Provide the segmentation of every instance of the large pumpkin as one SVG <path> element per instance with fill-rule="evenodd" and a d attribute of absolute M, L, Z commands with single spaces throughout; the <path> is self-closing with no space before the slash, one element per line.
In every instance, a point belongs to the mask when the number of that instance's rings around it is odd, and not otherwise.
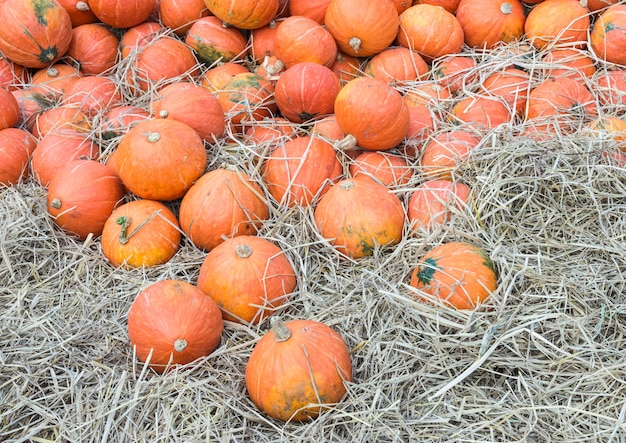
<path fill-rule="evenodd" d="M 181 237 L 179 225 L 175 214 L 167 207 L 163 203 L 151 200 L 142 199 L 130 201 L 116 208 L 106 221 L 102 232 L 101 243 L 103 253 L 113 266 L 122 266 L 126 268 L 134 268 L 151 267 L 168 262 L 179 249 Z"/>
<path fill-rule="evenodd" d="M 236 28 L 249 30 L 260 28 L 267 25 L 274 19 L 278 12 L 279 4 L 279 0 L 203 0 L 210 12 L 225 23 Z"/>
<path fill-rule="evenodd" d="M 54 62 L 64 55 L 69 47 L 72 37 L 72 26 L 69 14 L 56 0 L 5 0 L 0 3 L 0 52 L 13 62 L 28 68 L 42 68 Z"/>
<path fill-rule="evenodd" d="M 124 192 L 121 181 L 112 169 L 103 164 L 93 160 L 75 160 L 62 167 L 49 184 L 47 196 L 47 208 L 55 223 L 65 231 L 75 235 L 81 240 L 85 240 L 89 235 L 99 237 L 109 216 L 118 204 L 123 200 Z"/>
<path fill-rule="evenodd" d="M 367 57 L 379 53 L 391 45 L 397 34 L 399 21 L 397 8 L 391 0 L 367 0 L 367 7 L 359 0 L 332 0 L 327 8 L 325 18 L 325 26 L 335 39 L 341 52 L 356 57 Z"/>
<path fill-rule="evenodd" d="M 201 138 L 196 131 L 184 123 L 175 120 L 163 119 L 149 119 L 140 122 L 130 129 L 122 138 L 113 156 L 117 171 L 125 186 L 138 197 L 150 199 L 167 201 L 181 198 L 193 183 L 205 172 L 207 165 L 207 153 Z"/>
<path fill-rule="evenodd" d="M 277 148 L 264 163 L 262 168 L 263 178 L 271 194 L 281 205 L 292 206 L 297 204 L 305 206 L 313 204 L 314 200 L 324 194 L 332 182 L 338 180 L 342 175 L 343 169 L 331 144 L 317 136 L 302 136 L 293 138 Z"/>
<path fill-rule="evenodd" d="M 394 245 L 400 242 L 404 226 L 405 214 L 404 208 L 398 197 L 385 186 L 365 174 L 360 174 L 352 178 L 343 180 L 334 185 L 320 200 L 314 212 L 315 223 L 321 235 L 325 238 L 341 253 L 351 258 L 356 259 L 372 255 L 377 248 L 388 245 Z"/>
<path fill-rule="evenodd" d="M 351 135 L 355 137 L 359 146 L 368 150 L 388 150 L 398 145 L 404 138 L 408 130 L 410 118 L 408 109 L 400 93 L 382 80 L 366 77 L 359 77 L 348 82 L 341 90 L 337 96 L 335 103 L 335 114 L 337 122 L 346 135 Z"/>
<path fill-rule="evenodd" d="M 543 0 L 528 13 L 524 26 L 525 36 L 536 49 L 540 50 L 552 45 L 561 44 L 571 46 L 583 47 L 586 43 L 590 25 L 589 10 L 584 6 L 587 2 L 576 0 Z"/>
<path fill-rule="evenodd" d="M 219 308 L 213 300 L 196 287 L 184 281 L 174 280 L 163 280 L 149 285 L 137 295 L 128 313 L 128 332 L 131 346 L 138 359 L 147 363 L 156 372 L 161 373 L 169 368 L 190 363 L 201 357 L 208 356 L 219 346 L 224 326 Z"/>
<path fill-rule="evenodd" d="M 598 57 L 608 62 L 626 66 L 626 4 L 616 4 L 609 7 L 600 14 L 596 19 L 590 34 L 589 41 L 591 48 Z"/>
<path fill-rule="evenodd" d="M 183 231 L 197 247 L 209 251 L 224 241 L 224 237 L 233 237 L 241 235 L 255 235 L 261 223 L 269 217 L 269 208 L 259 185 L 243 172 L 233 168 L 219 168 L 205 173 L 187 192 L 182 200 L 179 213 L 180 224 Z"/>
<path fill-rule="evenodd" d="M 152 13 L 155 8 L 156 0 L 89 0 L 89 6 L 94 15 L 103 23 L 115 28 L 129 28 L 145 22 Z"/>
<path fill-rule="evenodd" d="M 412 229 L 417 230 L 425 228 L 430 229 L 434 227 L 448 222 L 456 211 L 460 210 L 467 204 L 470 194 L 470 189 L 466 184 L 447 180 L 436 179 L 434 180 L 429 180 L 419 185 L 412 193 L 409 199 L 407 209 L 407 214 Z"/>
<path fill-rule="evenodd" d="M 327 325 L 313 320 L 295 320 L 284 322 L 277 317 L 272 317 L 272 329 L 258 341 L 251 353 L 246 368 L 245 379 L 248 392 L 255 405 L 272 417 L 285 421 L 302 421 L 316 417 L 330 405 L 338 402 L 344 397 L 346 390 L 344 383 L 352 381 L 352 369 L 349 349 L 340 335 Z"/>
<path fill-rule="evenodd" d="M 295 289 L 297 281 L 293 267 L 280 247 L 261 237 L 243 235 L 226 240 L 208 253 L 200 268 L 197 285 L 219 305 L 224 319 L 248 324 L 261 322 L 272 314 L 276 308 L 283 304 L 289 294 Z"/>
<path fill-rule="evenodd" d="M 522 3 L 518 0 L 461 0 L 456 11 L 456 17 L 462 27 L 466 44 L 473 47 L 490 49 L 501 43 L 508 43 L 520 39 L 524 34 L 524 25 L 526 17 Z"/>
<path fill-rule="evenodd" d="M 487 298 L 491 293 L 497 289 L 497 275 L 492 261 L 487 253 L 475 245 L 465 242 L 451 242 L 433 248 L 423 256 L 411 275 L 410 285 L 447 305 L 460 309 L 474 309 Z M 426 298 L 417 294 L 417 298 Z"/>

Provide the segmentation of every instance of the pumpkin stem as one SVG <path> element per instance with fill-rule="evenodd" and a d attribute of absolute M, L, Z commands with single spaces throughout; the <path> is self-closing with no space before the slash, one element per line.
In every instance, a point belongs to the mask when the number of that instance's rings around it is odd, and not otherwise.
<path fill-rule="evenodd" d="M 62 207 L 62 203 L 60 199 L 59 198 L 55 198 L 51 201 L 50 206 L 55 209 L 59 209 Z"/>
<path fill-rule="evenodd" d="M 167 118 L 169 114 L 169 112 L 165 109 L 164 109 L 159 112 L 159 117 L 162 118 Z"/>
<path fill-rule="evenodd" d="M 88 3 L 87 3 L 83 1 L 79 1 L 75 4 L 76 10 L 77 10 L 81 12 L 86 12 L 90 10 Z"/>
<path fill-rule="evenodd" d="M 344 151 L 352 149 L 357 145 L 357 141 L 356 137 L 351 134 L 348 134 L 342 139 L 335 142 L 334 145 L 335 149 L 342 151 Z"/>
<path fill-rule="evenodd" d="M 253 251 L 251 247 L 249 245 L 245 244 L 240 244 L 242 245 L 237 245 L 235 249 L 236 253 L 239 258 L 246 258 L 250 257 Z"/>
<path fill-rule="evenodd" d="M 148 142 L 153 143 L 155 143 L 159 141 L 160 139 L 160 134 L 157 132 L 153 132 L 149 133 L 147 138 Z"/>
<path fill-rule="evenodd" d="M 127 235 L 128 231 L 128 229 L 131 223 L 131 219 L 130 218 L 125 216 L 120 216 L 116 221 L 117 224 L 121 226 L 121 229 L 119 237 L 119 242 L 124 245 L 128 242 L 129 238 Z"/>
<path fill-rule="evenodd" d="M 181 352 L 186 348 L 188 344 L 186 340 L 181 338 L 178 338 L 174 343 L 174 347 L 175 351 L 180 352 Z"/>
<path fill-rule="evenodd" d="M 357 37 L 351 37 L 348 43 L 351 48 L 356 52 L 358 52 L 361 48 L 362 40 Z"/>
<path fill-rule="evenodd" d="M 501 13 L 505 14 L 506 15 L 510 14 L 513 12 L 513 8 L 512 4 L 508 2 L 505 2 L 501 4 L 501 8 L 500 9 Z"/>
<path fill-rule="evenodd" d="M 353 189 L 354 187 L 354 182 L 351 180 L 345 180 L 340 183 L 340 189 L 347 191 Z"/>
<path fill-rule="evenodd" d="M 274 338 L 276 342 L 283 342 L 288 340 L 291 336 L 291 331 L 279 317 L 275 316 L 270 318 L 271 328 L 274 334 Z"/>
<path fill-rule="evenodd" d="M 57 68 L 55 67 L 49 67 L 46 73 L 49 77 L 57 77 L 59 74 L 59 72 Z"/>

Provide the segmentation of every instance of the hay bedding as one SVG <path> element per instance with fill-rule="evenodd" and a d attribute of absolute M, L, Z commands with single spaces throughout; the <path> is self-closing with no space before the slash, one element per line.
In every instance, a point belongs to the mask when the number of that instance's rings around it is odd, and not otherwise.
<path fill-rule="evenodd" d="M 626 170 L 607 160 L 603 153 L 616 147 L 596 134 L 559 136 L 543 143 L 516 136 L 512 125 L 487 135 L 459 172 L 475 193 L 470 207 L 458 212 L 451 222 L 432 231 L 407 232 L 401 245 L 376 251 L 375 256 L 355 262 L 343 259 L 316 234 L 310 209 L 273 209 L 273 215 L 259 233 L 285 249 L 299 277 L 298 289 L 280 311 L 284 319 L 309 318 L 329 324 L 343 336 L 352 350 L 354 377 L 345 400 L 312 422 L 299 424 L 275 422 L 257 410 L 247 396 L 244 379 L 245 363 L 257 339 L 266 331 L 267 326 L 250 327 L 227 322 L 221 345 L 213 355 L 159 377 L 136 361 L 128 342 L 125 317 L 135 296 L 146 285 L 169 277 L 194 283 L 205 254 L 186 242 L 170 263 L 150 269 L 129 271 L 112 268 L 102 255 L 98 239 L 81 243 L 57 230 L 45 211 L 45 192 L 30 179 L 14 188 L 0 188 L 0 440 L 10 442 L 204 442 L 352 441 L 367 442 L 434 441 L 477 442 L 557 442 L 626 441 L 626 310 L 624 306 L 626 290 Z M 471 313 L 414 302 L 407 282 L 415 263 L 432 246 L 454 240 L 474 241 L 489 252 L 500 274 L 499 287 L 483 308 Z M 210 168 L 234 163 L 259 180 L 259 158 L 250 147 L 232 140 L 213 146 Z M 394 190 L 404 202 L 423 179 L 418 172 L 408 187 Z M 481 76 L 505 62 L 494 57 L 482 65 Z"/>

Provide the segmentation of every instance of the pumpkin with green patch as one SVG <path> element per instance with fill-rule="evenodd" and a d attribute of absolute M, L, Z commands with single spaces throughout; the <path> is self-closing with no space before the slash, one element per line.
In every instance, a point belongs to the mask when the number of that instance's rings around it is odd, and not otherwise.
<path fill-rule="evenodd" d="M 190 28 L 185 38 L 185 42 L 194 50 L 199 59 L 209 65 L 219 62 L 227 62 L 247 56 L 247 43 L 242 33 L 239 29 L 232 27 L 224 27 L 221 20 L 214 16 L 207 16 L 196 20 Z"/>
<path fill-rule="evenodd" d="M 22 66 L 30 68 L 42 68 L 51 64 L 63 56 L 68 49 L 72 38 L 72 26 L 69 14 L 61 5 L 54 0 L 4 0 L 0 4 L 0 51 L 11 61 Z"/>
<path fill-rule="evenodd" d="M 488 298 L 491 293 L 497 289 L 497 275 L 492 261 L 487 253 L 482 249 L 470 243 L 464 242 L 451 242 L 435 247 L 424 255 L 412 273 L 410 282 L 411 286 L 449 306 L 459 309 L 473 309 Z M 423 300 L 428 298 L 417 293 L 417 297 Z"/>

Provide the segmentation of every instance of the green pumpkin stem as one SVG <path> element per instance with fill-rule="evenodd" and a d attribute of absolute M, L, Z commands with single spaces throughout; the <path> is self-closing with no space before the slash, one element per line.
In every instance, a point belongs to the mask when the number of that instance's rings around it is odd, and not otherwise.
<path fill-rule="evenodd" d="M 274 334 L 274 338 L 276 342 L 280 343 L 288 340 L 291 336 L 291 331 L 279 317 L 271 317 L 270 320 L 271 328 Z"/>
<path fill-rule="evenodd" d="M 121 244 L 125 244 L 146 224 L 156 216 L 160 214 L 161 210 L 156 210 L 158 211 L 154 211 L 152 215 L 144 220 L 134 229 L 129 233 L 128 230 L 132 221 L 130 217 L 123 216 L 119 217 L 116 221 L 117 224 L 122 226 L 120 233 L 119 240 Z"/>

